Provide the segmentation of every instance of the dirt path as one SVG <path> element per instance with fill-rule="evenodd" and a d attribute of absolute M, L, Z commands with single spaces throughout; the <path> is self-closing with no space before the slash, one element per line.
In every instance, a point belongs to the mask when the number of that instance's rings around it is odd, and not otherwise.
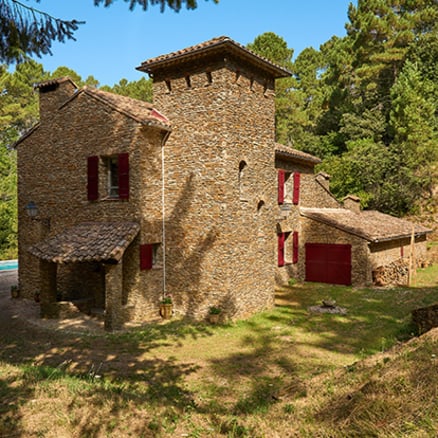
<path fill-rule="evenodd" d="M 103 323 L 84 314 L 71 319 L 57 320 L 41 319 L 39 315 L 39 304 L 31 300 L 11 298 L 10 289 L 11 285 L 17 284 L 17 274 L 13 272 L 1 272 L 0 277 L 0 359 L 8 363 L 20 365 L 24 364 L 47 365 L 53 367 L 65 367 L 67 363 L 69 371 L 76 374 L 85 374 L 96 369 L 101 369 L 107 374 L 119 377 L 135 370 L 154 369 L 157 365 L 157 360 L 151 360 L 146 354 L 154 347 L 156 339 L 152 338 L 145 342 L 140 341 L 134 337 L 125 339 L 121 342 L 110 335 L 104 329 Z"/>
<path fill-rule="evenodd" d="M 91 318 L 85 314 L 75 318 L 70 319 L 58 320 L 41 319 L 39 316 L 39 304 L 27 299 L 12 299 L 10 293 L 11 285 L 18 285 L 18 280 L 17 271 L 5 271 L 0 273 L 0 325 L 4 325 L 8 321 L 13 320 L 35 328 L 54 330 L 62 330 L 66 333 L 83 333 L 104 334 L 103 322 L 96 319 Z"/>

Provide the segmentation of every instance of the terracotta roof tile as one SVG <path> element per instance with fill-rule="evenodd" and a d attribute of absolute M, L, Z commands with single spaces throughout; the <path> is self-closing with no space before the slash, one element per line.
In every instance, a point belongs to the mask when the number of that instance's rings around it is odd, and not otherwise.
<path fill-rule="evenodd" d="M 220 36 L 193 46 L 177 51 L 166 54 L 144 61 L 137 69 L 144 72 L 151 73 L 158 68 L 161 68 L 180 60 L 195 58 L 207 53 L 209 53 L 219 49 L 224 50 L 228 50 L 239 54 L 241 58 L 250 59 L 253 63 L 257 63 L 262 67 L 269 70 L 274 77 L 286 77 L 292 74 L 286 69 L 273 63 L 267 59 L 253 52 L 230 38 L 226 36 Z"/>
<path fill-rule="evenodd" d="M 375 242 L 391 240 L 402 238 L 410 237 L 414 226 L 415 235 L 421 235 L 429 233 L 433 231 L 422 226 L 406 220 L 395 217 L 376 211 L 363 211 L 357 213 L 345 208 L 300 208 L 301 215 L 339 229 L 346 232 L 363 238 L 371 242 Z"/>
<path fill-rule="evenodd" d="M 125 250 L 137 235 L 140 229 L 139 224 L 132 222 L 89 222 L 79 224 L 67 229 L 56 235 L 34 245 L 29 248 L 29 252 L 40 259 L 52 262 L 59 263 L 103 261 L 114 261 L 118 262 L 122 257 Z"/>
<path fill-rule="evenodd" d="M 66 76 L 65 77 L 57 78 L 44 81 L 34 84 L 34 89 L 39 89 L 43 90 L 46 88 L 50 88 L 55 87 L 64 82 L 71 82 L 71 83 L 75 88 L 79 88 L 77 86 L 72 79 Z"/>
<path fill-rule="evenodd" d="M 314 164 L 320 164 L 322 160 L 317 157 L 299 150 L 294 149 L 283 145 L 276 142 L 275 147 L 275 151 L 276 155 L 280 155 L 284 157 L 306 162 Z"/>
<path fill-rule="evenodd" d="M 143 124 L 154 126 L 170 130 L 170 122 L 166 117 L 153 107 L 151 103 L 112 93 L 86 86 L 83 88 L 64 104 L 65 105 L 81 93 L 85 93 L 90 96 L 96 99 L 131 118 Z"/>

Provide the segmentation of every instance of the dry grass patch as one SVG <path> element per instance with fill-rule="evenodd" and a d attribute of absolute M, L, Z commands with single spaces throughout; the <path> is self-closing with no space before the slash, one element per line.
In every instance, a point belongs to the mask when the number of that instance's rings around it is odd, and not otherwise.
<path fill-rule="evenodd" d="M 274 437 L 434 436 L 438 415 L 434 401 L 437 397 L 437 331 L 404 344 L 400 343 L 411 336 L 410 311 L 438 300 L 437 284 L 424 282 L 422 288 L 360 289 L 315 284 L 299 285 L 277 291 L 277 307 L 245 321 L 219 326 L 212 326 L 177 320 L 120 333 L 98 336 L 77 336 L 31 328 L 15 319 L 0 321 L 0 339 L 3 347 L 0 353 L 0 436 L 83 437 Z M 348 310 L 345 315 L 313 314 L 308 309 L 329 297 Z"/>

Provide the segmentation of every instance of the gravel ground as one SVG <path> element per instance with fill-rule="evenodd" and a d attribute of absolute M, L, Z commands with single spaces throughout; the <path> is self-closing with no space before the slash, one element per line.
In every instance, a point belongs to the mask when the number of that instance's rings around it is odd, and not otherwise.
<path fill-rule="evenodd" d="M 11 285 L 18 285 L 18 278 L 17 271 L 4 271 L 0 273 L 0 318 L 2 325 L 14 322 L 13 326 L 19 323 L 50 330 L 61 330 L 66 333 L 70 332 L 75 333 L 91 332 L 94 334 L 105 333 L 103 322 L 84 314 L 72 319 L 57 320 L 55 319 L 41 319 L 39 315 L 40 311 L 40 306 L 32 300 L 22 299 L 12 299 L 10 292 Z"/>
<path fill-rule="evenodd" d="M 10 271 L 0 271 L 0 293 L 6 292 L 10 293 L 10 287 L 13 285 L 17 285 L 18 283 L 18 277 L 17 270 L 12 270 Z"/>

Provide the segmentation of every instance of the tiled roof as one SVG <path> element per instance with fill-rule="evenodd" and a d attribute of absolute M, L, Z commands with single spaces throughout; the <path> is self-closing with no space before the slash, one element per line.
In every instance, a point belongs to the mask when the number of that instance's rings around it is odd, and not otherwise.
<path fill-rule="evenodd" d="M 292 74 L 288 70 L 271 62 L 267 59 L 256 54 L 250 50 L 226 36 L 220 36 L 193 46 L 174 52 L 156 57 L 142 62 L 137 69 L 144 72 L 151 73 L 157 69 L 165 67 L 181 60 L 192 59 L 199 57 L 205 54 L 221 50 L 226 50 L 235 53 L 241 58 L 249 60 L 253 63 L 257 64 L 262 68 L 269 71 L 273 76 L 277 78 L 290 76 Z"/>
<path fill-rule="evenodd" d="M 153 107 L 151 103 L 112 93 L 86 86 L 83 88 L 64 104 L 65 105 L 80 94 L 84 93 L 94 98 L 111 107 L 115 110 L 133 119 L 142 124 L 159 127 L 170 131 L 170 122 L 166 117 Z"/>
<path fill-rule="evenodd" d="M 34 89 L 38 89 L 43 90 L 47 88 L 51 88 L 56 87 L 60 84 L 64 82 L 71 82 L 71 83 L 75 88 L 79 88 L 77 86 L 72 79 L 66 76 L 65 77 L 57 78 L 44 81 L 34 84 Z"/>
<path fill-rule="evenodd" d="M 11 147 L 15 149 L 20 143 L 28 137 L 32 135 L 40 126 L 40 124 L 39 122 L 37 123 L 23 134 L 18 140 L 11 145 Z"/>
<path fill-rule="evenodd" d="M 132 222 L 89 222 L 79 224 L 65 230 L 58 234 L 30 247 L 29 252 L 40 259 L 56 263 L 86 262 L 97 261 L 114 261 L 118 262 L 122 257 L 125 250 L 137 235 L 140 229 L 139 224 Z"/>
<path fill-rule="evenodd" d="M 314 164 L 319 164 L 322 160 L 317 157 L 299 150 L 294 149 L 283 145 L 276 142 L 275 147 L 275 151 L 276 155 L 280 155 L 283 157 Z"/>
<path fill-rule="evenodd" d="M 324 223 L 346 232 L 360 237 L 372 242 L 376 242 L 392 240 L 409 237 L 411 236 L 413 226 L 416 235 L 423 235 L 431 232 L 431 230 L 409 221 L 391 216 L 377 211 L 362 211 L 358 213 L 348 209 L 342 208 L 301 208 L 300 212 L 302 216 Z"/>

